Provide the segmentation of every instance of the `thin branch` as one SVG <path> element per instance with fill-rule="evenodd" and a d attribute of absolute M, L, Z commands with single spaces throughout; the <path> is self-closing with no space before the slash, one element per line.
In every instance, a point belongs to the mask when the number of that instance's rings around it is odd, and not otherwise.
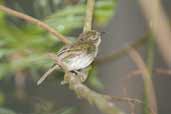
<path fill-rule="evenodd" d="M 87 4 L 86 13 L 85 22 L 83 30 L 84 32 L 92 30 L 92 23 L 94 10 L 95 2 L 95 0 L 87 0 Z"/>
<path fill-rule="evenodd" d="M 171 75 L 171 69 L 166 69 L 158 68 L 154 70 L 156 73 L 161 74 Z"/>
<path fill-rule="evenodd" d="M 156 97 L 154 89 L 153 82 L 151 78 L 150 74 L 143 60 L 140 55 L 135 49 L 131 48 L 131 52 L 130 50 L 129 54 L 131 58 L 137 66 L 141 71 L 144 81 L 145 91 L 149 105 L 149 106 L 151 110 L 152 114 L 157 114 L 157 106 Z"/>
<path fill-rule="evenodd" d="M 70 44 L 72 42 L 69 40 L 57 31 L 45 23 L 39 20 L 27 15 L 22 13 L 6 7 L 2 5 L 0 5 L 0 11 L 1 11 L 5 13 L 16 17 L 24 20 L 28 22 L 36 25 L 47 31 L 55 36 L 64 43 L 66 44 Z"/>
<path fill-rule="evenodd" d="M 158 45 L 163 56 L 166 61 L 170 66 L 171 63 L 171 46 L 170 48 L 171 40 L 171 30 L 168 18 L 167 17 L 161 4 L 161 0 L 139 0 L 141 6 L 148 22 L 151 29 L 156 37 L 155 36 Z M 151 5 L 152 4 L 154 5 Z"/>
<path fill-rule="evenodd" d="M 54 66 L 47 71 L 37 82 L 37 85 L 40 85 L 51 73 L 55 70 L 60 68 L 58 67 L 60 66 L 56 65 Z"/>
<path fill-rule="evenodd" d="M 123 86 L 123 91 L 125 96 L 127 96 L 128 91 L 126 83 L 127 84 L 129 81 L 130 80 L 132 79 L 129 79 L 133 77 L 129 75 L 121 81 L 124 81 L 122 82 Z M 135 106 L 136 106 L 134 102 L 130 102 L 128 101 L 131 113 L 131 114 L 135 114 Z M 149 114 L 154 114 L 152 111 L 151 107 L 149 106 L 147 106 L 147 111 L 148 109 Z M 139 101 L 139 105 L 140 104 L 146 105 L 145 104 L 144 100 L 143 102 L 138 100 Z M 142 72 L 138 73 L 141 74 L 142 74 Z"/>
<path fill-rule="evenodd" d="M 69 71 L 66 65 L 60 61 L 56 55 L 51 53 L 50 55 L 49 53 L 49 58 L 56 62 L 56 64 L 58 64 L 64 71 L 65 72 L 64 81 L 68 82 L 70 89 L 74 91 L 80 99 L 81 98 L 86 99 L 90 103 L 96 105 L 98 109 L 107 114 L 125 114 L 117 108 L 114 104 L 115 103 L 112 103 L 108 96 L 98 93 L 88 88 L 88 87 L 81 83 L 81 81 L 78 77 L 80 76 L 77 76 L 73 73 L 69 72 Z"/>
<path fill-rule="evenodd" d="M 139 39 L 128 46 L 115 52 L 114 52 L 111 54 L 107 56 L 101 58 L 97 58 L 95 61 L 95 64 L 101 64 L 109 62 L 115 59 L 117 59 L 123 57 L 124 55 L 128 55 L 126 54 L 130 51 L 130 47 L 137 48 L 142 47 L 140 46 L 144 46 L 142 45 L 147 41 L 148 37 L 149 34 L 146 34 L 145 36 Z"/>
<path fill-rule="evenodd" d="M 128 102 L 130 109 L 130 114 L 135 114 L 135 104 L 131 103 L 133 102 Z M 124 85 L 127 83 L 123 83 L 124 86 L 123 91 L 124 95 L 127 96 L 128 91 L 127 90 L 127 86 Z"/>
<path fill-rule="evenodd" d="M 144 103 L 140 100 L 135 98 L 125 97 L 111 96 L 108 97 L 111 98 L 113 100 L 120 101 L 124 101 L 129 103 L 130 102 L 136 104 L 137 103 L 138 104 L 142 104 Z"/>
<path fill-rule="evenodd" d="M 163 76 L 168 77 L 169 76 L 170 78 L 171 74 L 171 69 L 157 68 L 151 70 L 155 73 L 156 73 L 163 77 Z M 131 78 L 138 75 L 143 74 L 141 73 L 142 71 L 138 69 L 135 70 L 131 71 L 127 74 L 128 78 Z M 163 75 L 161 75 L 161 74 L 162 74 Z M 168 76 L 165 76 L 166 75 Z"/>

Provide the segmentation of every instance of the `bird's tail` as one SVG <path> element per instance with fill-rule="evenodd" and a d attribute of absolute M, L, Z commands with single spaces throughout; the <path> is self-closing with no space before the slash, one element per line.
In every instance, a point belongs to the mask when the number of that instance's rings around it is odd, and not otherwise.
<path fill-rule="evenodd" d="M 37 81 L 37 85 L 39 85 L 52 73 L 55 69 L 59 69 L 59 65 L 53 65 L 41 78 Z"/>

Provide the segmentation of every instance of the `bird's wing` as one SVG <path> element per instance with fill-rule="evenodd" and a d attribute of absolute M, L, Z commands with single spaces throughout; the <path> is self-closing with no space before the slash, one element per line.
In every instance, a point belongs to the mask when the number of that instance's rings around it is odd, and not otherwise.
<path fill-rule="evenodd" d="M 76 44 L 74 44 L 72 45 L 64 46 L 63 48 L 58 51 L 57 56 L 60 56 L 64 54 L 70 53 L 81 52 L 79 51 L 84 52 L 85 51 L 86 52 L 88 50 L 87 45 L 86 47 L 85 45 L 83 50 L 83 45 L 79 44 L 74 45 Z"/>
<path fill-rule="evenodd" d="M 66 46 L 59 51 L 57 55 L 58 55 L 59 58 L 63 59 L 67 59 L 68 57 L 71 58 L 75 56 L 79 56 L 80 54 L 87 53 L 88 48 L 85 46 L 78 44 L 76 45 L 74 45 Z"/>
<path fill-rule="evenodd" d="M 57 56 L 59 56 L 66 52 L 70 50 L 71 46 L 69 45 L 67 46 L 65 46 L 58 51 Z"/>

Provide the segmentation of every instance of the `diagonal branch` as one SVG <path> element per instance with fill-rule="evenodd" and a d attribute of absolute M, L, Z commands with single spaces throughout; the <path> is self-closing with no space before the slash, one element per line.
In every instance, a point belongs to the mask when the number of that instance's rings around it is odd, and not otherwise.
<path fill-rule="evenodd" d="M 1 11 L 8 14 L 24 20 L 28 22 L 36 25 L 47 31 L 55 36 L 64 43 L 66 44 L 70 44 L 72 42 L 69 40 L 57 31 L 45 23 L 39 20 L 27 15 L 22 13 L 6 7 L 2 5 L 0 5 L 0 11 Z"/>
<path fill-rule="evenodd" d="M 74 91 L 77 95 L 78 96 L 81 98 L 85 99 L 85 100 L 89 101 L 89 103 L 96 105 L 98 109 L 107 114 L 126 114 L 124 113 L 116 107 L 109 96 L 98 93 L 88 88 L 88 87 L 81 83 L 80 79 L 78 78 L 79 77 L 70 72 L 69 71 L 66 65 L 59 60 L 56 55 L 56 54 L 49 53 L 49 58 L 56 62 L 64 71 L 65 73 L 64 81 L 68 82 L 70 89 Z"/>
<path fill-rule="evenodd" d="M 60 68 L 58 67 L 60 66 L 56 65 L 54 66 L 47 71 L 37 82 L 37 85 L 40 85 L 51 73 L 55 70 Z"/>
<path fill-rule="evenodd" d="M 161 1 L 163 0 L 139 0 L 140 4 L 141 8 L 142 6 L 143 13 L 144 13 L 147 20 L 149 24 L 149 26 L 156 37 L 156 41 L 163 56 L 166 61 L 170 66 L 171 62 L 171 51 L 170 47 L 171 41 L 171 30 L 168 18 L 167 17 L 161 4 L 162 4 Z"/>

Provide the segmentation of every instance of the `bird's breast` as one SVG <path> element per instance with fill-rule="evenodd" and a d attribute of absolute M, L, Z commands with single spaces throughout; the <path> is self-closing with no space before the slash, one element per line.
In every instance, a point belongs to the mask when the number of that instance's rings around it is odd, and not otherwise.
<path fill-rule="evenodd" d="M 83 54 L 85 53 L 81 54 L 78 56 L 73 57 L 69 59 L 65 62 L 68 67 L 69 70 L 77 70 L 85 68 L 90 65 L 93 61 L 94 60 L 94 56 L 91 54 Z"/>

